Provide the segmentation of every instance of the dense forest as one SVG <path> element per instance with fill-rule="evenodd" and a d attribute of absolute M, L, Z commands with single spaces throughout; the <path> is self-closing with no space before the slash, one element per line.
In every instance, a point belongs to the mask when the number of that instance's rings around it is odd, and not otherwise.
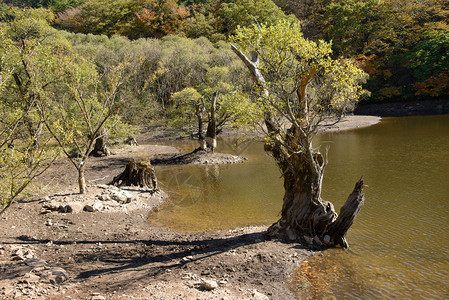
<path fill-rule="evenodd" d="M 333 43 L 334 56 L 353 57 L 370 76 L 365 88 L 371 92 L 370 101 L 406 101 L 412 99 L 442 98 L 448 95 L 449 66 L 448 57 L 449 42 L 448 37 L 449 2 L 445 0 L 405 1 L 391 0 L 357 0 L 339 1 L 327 0 L 313 1 L 265 0 L 261 1 L 245 0 L 233 0 L 229 1 L 217 0 L 182 1 L 166 0 L 116 0 L 112 1 L 92 0 L 53 0 L 29 1 L 7 0 L 2 4 L 3 21 L 12 16 L 7 6 L 47 8 L 54 13 L 54 18 L 51 22 L 52 27 L 76 33 L 112 36 L 118 35 L 126 37 L 130 40 L 136 40 L 140 38 L 153 38 L 160 39 L 166 36 L 175 34 L 190 39 L 205 37 L 211 42 L 225 41 L 234 34 L 237 27 L 250 25 L 255 17 L 259 23 L 273 24 L 276 20 L 298 18 L 301 22 L 304 34 L 312 40 L 324 39 Z"/>
<path fill-rule="evenodd" d="M 241 27 L 254 26 L 255 20 L 262 25 L 271 25 L 283 21 L 293 23 L 298 22 L 305 37 L 313 41 L 330 41 L 333 58 L 350 58 L 370 76 L 363 87 L 367 90 L 361 101 L 370 102 L 421 100 L 445 98 L 449 95 L 449 3 L 445 0 L 404 1 L 394 0 L 323 0 L 317 1 L 225 0 L 46 0 L 34 1 L 5 0 L 0 3 L 0 34 L 2 41 L 0 48 L 1 173 L 9 175 L 1 182 L 2 202 L 6 205 L 16 198 L 32 180 L 47 168 L 60 152 L 72 162 L 81 179 L 90 152 L 103 137 L 131 136 L 135 125 L 144 125 L 155 118 L 175 127 L 196 126 L 197 119 L 209 120 L 209 107 L 214 103 L 219 125 L 247 123 L 249 107 L 253 105 L 248 96 L 253 84 L 245 66 L 232 50 L 229 43 Z"/>

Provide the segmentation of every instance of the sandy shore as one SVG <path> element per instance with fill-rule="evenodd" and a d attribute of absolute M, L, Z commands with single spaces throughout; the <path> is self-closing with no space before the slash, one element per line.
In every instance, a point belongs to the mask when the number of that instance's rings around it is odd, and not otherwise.
<path fill-rule="evenodd" d="M 359 128 L 371 126 L 376 124 L 380 122 L 382 117 L 374 116 L 350 115 L 352 116 L 347 116 L 344 118 L 338 123 L 329 127 L 327 127 L 323 128 L 323 132 L 327 132 L 347 130 L 357 129 Z"/>
<path fill-rule="evenodd" d="M 97 185 L 109 181 L 122 170 L 125 163 L 131 156 L 137 159 L 163 153 L 173 154 L 178 151 L 172 147 L 152 145 L 152 141 L 163 139 L 165 135 L 155 131 L 138 137 L 139 147 L 122 147 L 108 158 L 93 158 L 88 162 L 87 179 L 90 185 L 90 193 L 82 198 L 75 192 L 76 173 L 65 160 L 60 161 L 40 179 L 39 183 L 46 192 L 16 203 L 0 219 L 3 230 L 0 236 L 0 298 L 5 299 L 236 299 L 292 299 L 296 295 L 288 288 L 291 272 L 312 252 L 298 244 L 265 239 L 264 232 L 267 227 L 251 227 L 206 234 L 183 234 L 150 225 L 147 221 L 148 212 L 158 206 L 164 199 L 164 194 L 139 194 L 140 205 L 128 206 L 124 203 L 94 212 L 79 211 L 65 212 L 43 210 L 43 204 L 53 200 L 68 202 L 96 200 L 103 187 Z M 375 117 L 352 116 L 328 130 L 345 130 L 372 125 L 381 120 Z M 133 195 L 139 191 L 127 190 Z"/>

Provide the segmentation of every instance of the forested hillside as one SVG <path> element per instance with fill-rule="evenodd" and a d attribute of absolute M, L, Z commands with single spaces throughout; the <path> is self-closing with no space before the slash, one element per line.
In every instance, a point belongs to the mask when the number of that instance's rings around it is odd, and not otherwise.
<path fill-rule="evenodd" d="M 319 38 L 333 41 L 333 47 L 335 55 L 351 56 L 358 60 L 370 77 L 366 88 L 372 92 L 371 100 L 376 101 L 391 100 L 410 100 L 415 98 L 422 99 L 436 97 L 447 98 L 449 90 L 449 65 L 448 61 L 449 53 L 449 29 L 448 25 L 449 15 L 449 1 L 443 0 L 404 1 L 394 0 L 352 0 L 338 1 L 334 0 L 302 1 L 279 0 L 274 1 L 287 12 L 294 13 L 302 22 L 305 34 L 314 39 Z"/>
<path fill-rule="evenodd" d="M 447 97 L 449 93 L 449 49 L 449 29 L 447 21 L 449 17 L 449 2 L 445 0 L 405 1 L 393 0 L 348 0 L 344 1 L 328 0 L 311 1 L 269 0 L 258 1 L 252 0 L 187 0 L 183 1 L 167 0 L 115 0 L 111 1 L 99 0 L 49 0 L 33 1 L 5 0 L 2 8 L 4 20 L 9 15 L 7 6 L 32 7 L 46 7 L 56 14 L 51 26 L 71 32 L 109 36 L 120 35 L 132 40 L 140 38 L 161 38 L 167 35 L 176 34 L 191 38 L 206 37 L 210 42 L 225 41 L 235 32 L 237 26 L 247 26 L 253 23 L 254 17 L 261 23 L 273 24 L 276 20 L 298 18 L 302 23 L 304 35 L 314 40 L 322 39 L 333 42 L 334 56 L 353 57 L 371 77 L 365 86 L 371 93 L 371 97 L 367 100 L 375 102 L 393 100 L 398 101 Z"/>

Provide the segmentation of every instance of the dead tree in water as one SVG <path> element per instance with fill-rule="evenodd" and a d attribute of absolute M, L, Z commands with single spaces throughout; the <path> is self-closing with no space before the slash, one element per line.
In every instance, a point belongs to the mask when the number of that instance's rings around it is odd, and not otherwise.
<path fill-rule="evenodd" d="M 305 39 L 301 34 L 299 24 L 282 21 L 272 26 L 257 26 L 239 29 L 234 39 L 235 44 L 230 46 L 247 67 L 255 83 L 256 98 L 258 110 L 254 112 L 262 117 L 266 136 L 265 150 L 273 156 L 280 170 L 284 180 L 284 194 L 281 218 L 268 229 L 268 234 L 274 237 L 326 247 L 339 246 L 348 247 L 344 236 L 363 205 L 364 199 L 362 178 L 358 181 L 353 192 L 349 197 L 338 216 L 331 202 L 321 199 L 321 193 L 324 170 L 327 164 L 326 158 L 311 143 L 321 126 L 341 117 L 342 113 L 351 109 L 362 93 L 361 83 L 365 74 L 349 60 L 331 58 L 331 45 L 324 42 L 316 43 Z M 244 53 L 249 51 L 250 57 Z"/>
<path fill-rule="evenodd" d="M 127 164 L 124 171 L 113 179 L 109 184 L 117 186 L 136 186 L 143 187 L 147 188 L 152 191 L 157 191 L 159 190 L 155 173 L 153 167 L 149 164 L 142 162 L 136 163 L 132 158 Z"/>

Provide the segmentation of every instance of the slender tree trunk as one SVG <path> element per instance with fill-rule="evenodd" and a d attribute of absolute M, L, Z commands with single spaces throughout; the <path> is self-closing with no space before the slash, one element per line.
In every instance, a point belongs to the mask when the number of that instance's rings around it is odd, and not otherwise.
<path fill-rule="evenodd" d="M 206 150 L 207 149 L 207 145 L 205 140 L 204 131 L 204 127 L 203 114 L 205 110 L 205 107 L 203 99 L 201 99 L 201 103 L 198 104 L 196 108 L 196 113 L 198 121 L 198 141 L 200 145 L 200 147 L 198 147 L 202 150 Z"/>
<path fill-rule="evenodd" d="M 38 125 L 36 129 L 37 130 L 31 130 L 34 140 L 32 146 L 29 150 L 28 164 L 31 166 L 34 162 L 34 156 L 36 152 L 39 148 L 40 142 L 42 135 L 42 131 L 44 124 L 41 120 Z"/>
<path fill-rule="evenodd" d="M 200 145 L 200 149 L 205 150 L 207 149 L 207 145 L 205 140 L 204 131 L 204 123 L 201 113 L 197 114 L 198 118 L 198 141 Z"/>
<path fill-rule="evenodd" d="M 216 138 L 217 125 L 216 124 L 216 113 L 215 115 L 217 97 L 218 95 L 218 91 L 217 91 L 213 93 L 212 98 L 210 114 L 209 119 L 208 126 L 206 134 L 206 141 L 208 150 L 212 151 L 213 153 L 217 145 Z"/>
<path fill-rule="evenodd" d="M 81 194 L 85 194 L 87 190 L 87 188 L 85 178 L 85 160 L 82 160 L 78 168 L 78 175 L 79 193 Z"/>
<path fill-rule="evenodd" d="M 42 121 L 40 121 L 37 127 L 34 135 L 35 139 L 33 146 L 34 150 L 37 150 L 39 148 L 40 142 L 42 136 L 42 132 L 44 124 Z"/>

